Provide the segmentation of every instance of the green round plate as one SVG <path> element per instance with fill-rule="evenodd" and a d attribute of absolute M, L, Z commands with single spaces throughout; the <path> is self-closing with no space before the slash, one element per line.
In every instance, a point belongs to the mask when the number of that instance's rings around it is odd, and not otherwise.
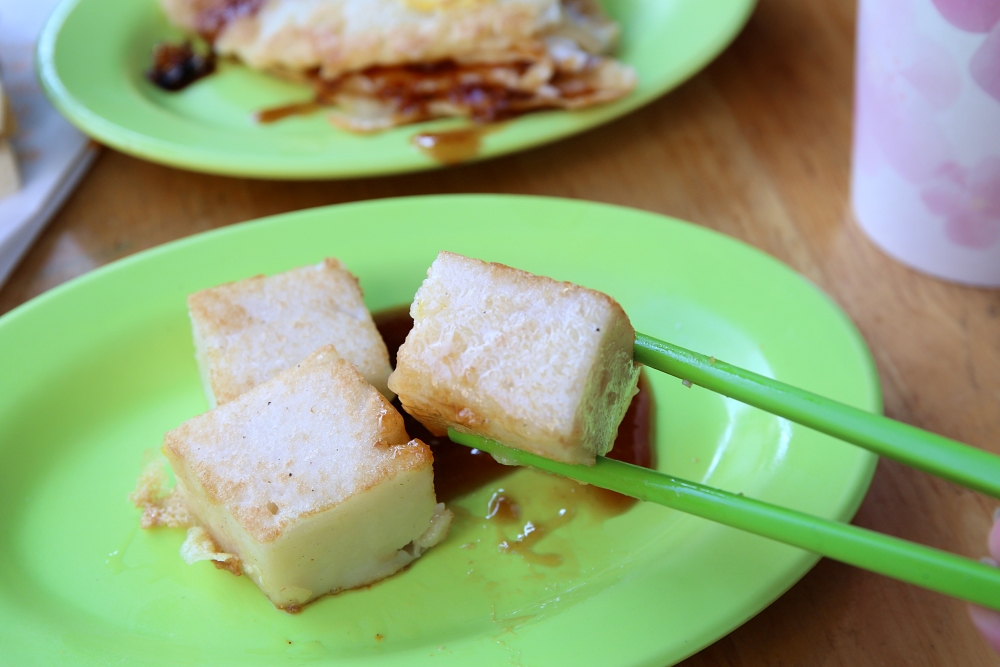
<path fill-rule="evenodd" d="M 53 104 L 84 132 L 115 148 L 153 161 L 204 172 L 271 178 L 340 178 L 428 169 L 441 165 L 411 145 L 415 125 L 372 135 L 355 135 L 336 129 L 319 113 L 262 126 L 251 120 L 252 111 L 310 99 L 309 89 L 225 62 L 219 72 L 178 93 L 163 92 L 143 79 L 153 45 L 165 39 L 179 40 L 183 34 L 169 26 L 155 0 L 66 0 L 51 17 L 37 46 L 39 77 Z M 544 112 L 515 119 L 484 137 L 479 158 L 492 157 L 552 141 L 593 127 L 627 113 L 678 85 L 708 63 L 732 40 L 748 16 L 756 0 L 608 0 L 607 9 L 623 26 L 623 38 L 617 56 L 637 69 L 640 84 L 630 96 L 615 103 L 577 112 Z M 455 120 L 418 126 L 422 130 L 454 126 Z"/>
<path fill-rule="evenodd" d="M 687 656 L 732 630 L 779 596 L 817 561 L 809 553 L 647 503 L 610 518 L 584 501 L 589 488 L 524 468 L 449 503 L 458 516 L 448 539 L 400 574 L 371 587 L 321 599 L 294 617 L 275 610 L 248 579 L 216 570 L 207 562 L 186 566 L 178 554 L 184 530 L 137 531 L 138 513 L 127 501 L 146 451 L 158 449 L 164 432 L 206 409 L 194 358 L 184 297 L 195 290 L 260 273 L 274 273 L 336 255 L 357 275 L 373 311 L 409 302 L 438 250 L 447 249 L 582 284 L 615 296 L 638 329 L 864 409 L 880 410 L 878 382 L 865 344 L 844 314 L 814 286 L 772 258 L 720 234 L 653 214 L 584 202 L 529 197 L 441 196 L 351 204 L 278 216 L 181 240 L 114 263 L 43 295 L 0 318 L 0 636 L 4 661 L 11 664 L 282 665 L 302 664 L 662 666 Z M 849 520 L 864 495 L 876 461 L 873 455 L 670 377 L 649 373 L 657 403 L 656 442 L 660 470 L 831 519 Z M 547 522 L 562 507 L 576 507 L 578 515 L 539 542 L 537 550 L 561 558 L 559 566 L 539 565 L 496 548 L 501 538 L 514 536 L 484 519 L 488 499 L 500 486 L 522 503 L 524 520 Z"/>

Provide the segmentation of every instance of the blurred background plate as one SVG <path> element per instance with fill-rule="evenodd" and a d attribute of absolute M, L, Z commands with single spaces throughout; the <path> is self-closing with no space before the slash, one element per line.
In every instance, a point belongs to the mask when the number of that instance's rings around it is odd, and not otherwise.
<path fill-rule="evenodd" d="M 252 111 L 310 99 L 310 90 L 232 63 L 221 63 L 220 71 L 178 93 L 166 93 L 144 80 L 143 73 L 150 63 L 152 46 L 161 41 L 182 39 L 183 33 L 169 26 L 156 0 L 66 0 L 52 16 L 38 44 L 38 74 L 53 104 L 86 134 L 121 151 L 164 164 L 205 172 L 271 178 L 339 178 L 429 169 L 440 165 L 410 144 L 418 129 L 455 126 L 455 120 L 399 128 L 373 135 L 354 135 L 332 127 L 322 112 L 261 126 L 252 119 Z M 583 131 L 627 113 L 671 89 L 701 69 L 733 39 L 750 14 L 756 0 L 606 0 L 605 8 L 622 26 L 622 41 L 616 56 L 636 69 L 640 81 L 634 92 L 618 102 L 577 112 L 544 112 L 515 119 L 485 136 L 478 158 L 507 154 Z"/>
<path fill-rule="evenodd" d="M 867 410 L 880 410 L 880 391 L 868 350 L 851 322 L 822 292 L 785 266 L 748 246 L 702 228 L 645 212 L 571 200 L 490 196 L 438 196 L 359 203 L 287 214 L 188 238 L 122 260 L 53 290 L 0 318 L 0 568 L 0 647 L 10 664 L 289 665 L 303 662 L 384 665 L 664 665 L 679 660 L 727 633 L 778 597 L 818 560 L 811 554 L 653 505 L 639 504 L 614 517 L 583 501 L 585 487 L 531 470 L 519 470 L 449 502 L 458 517 L 449 538 L 404 572 L 372 587 L 322 599 L 294 617 L 275 610 L 246 577 L 234 577 L 204 562 L 188 567 L 178 556 L 184 530 L 137 531 L 138 513 L 128 502 L 145 451 L 159 448 L 164 432 L 206 408 L 194 362 L 185 295 L 219 283 L 338 257 L 358 276 L 371 310 L 409 303 L 438 250 L 447 249 L 594 287 L 618 299 L 638 329 Z M 667 376 L 648 372 L 656 402 L 658 469 L 831 519 L 850 520 L 868 487 L 876 459 L 868 453 Z M 560 566 L 545 566 L 496 549 L 500 540 L 517 532 L 484 520 L 488 499 L 500 487 L 523 503 L 523 520 L 548 521 L 564 506 L 579 513 L 539 543 L 536 551 L 560 556 Z"/>

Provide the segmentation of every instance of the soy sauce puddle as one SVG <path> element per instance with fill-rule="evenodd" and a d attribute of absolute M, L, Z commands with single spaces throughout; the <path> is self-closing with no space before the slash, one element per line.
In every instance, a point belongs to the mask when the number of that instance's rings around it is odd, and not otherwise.
<path fill-rule="evenodd" d="M 514 496 L 499 488 L 487 504 L 483 518 L 497 526 L 498 548 L 501 552 L 518 555 L 530 563 L 550 567 L 559 566 L 564 558 L 556 553 L 540 553 L 534 550 L 538 542 L 575 519 L 583 511 L 598 520 L 619 516 L 633 507 L 638 500 L 615 492 L 552 476 L 550 486 L 542 492 L 550 495 L 559 509 L 551 516 L 527 518 L 522 525 L 522 506 Z M 500 480 L 517 469 L 499 464 L 488 453 L 453 443 L 446 437 L 436 437 L 402 409 L 397 397 L 393 405 L 403 414 L 406 429 L 411 438 L 418 438 L 430 446 L 434 456 L 435 489 L 439 501 L 448 503 Z M 607 457 L 649 468 L 655 467 L 653 444 L 654 440 L 655 408 L 651 390 L 645 376 L 640 375 L 639 392 L 634 398 L 620 426 L 614 447 Z M 408 306 L 389 309 L 373 314 L 374 321 L 387 346 L 391 363 L 395 368 L 397 352 L 412 327 Z M 505 531 L 512 525 L 520 525 L 520 531 L 511 538 Z"/>
<path fill-rule="evenodd" d="M 557 553 L 539 553 L 534 551 L 535 544 L 552 532 L 572 520 L 577 512 L 571 507 L 559 509 L 555 517 L 545 522 L 527 521 L 516 538 L 506 539 L 501 531 L 498 549 L 504 553 L 517 554 L 530 563 L 552 567 L 562 565 L 563 557 Z M 514 499 L 504 494 L 504 489 L 499 489 L 490 499 L 486 518 L 499 524 L 518 523 L 521 516 L 521 508 Z"/>

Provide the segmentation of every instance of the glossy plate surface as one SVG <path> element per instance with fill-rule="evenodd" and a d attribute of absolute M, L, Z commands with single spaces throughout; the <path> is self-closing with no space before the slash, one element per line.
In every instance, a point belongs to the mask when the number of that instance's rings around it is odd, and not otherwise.
<path fill-rule="evenodd" d="M 164 432 L 204 409 L 184 299 L 195 290 L 260 273 L 274 273 L 336 255 L 358 276 L 371 310 L 408 303 L 438 250 L 447 249 L 598 288 L 617 298 L 640 330 L 856 406 L 879 411 L 880 393 L 867 348 L 853 326 L 825 295 L 782 264 L 739 242 L 699 227 L 645 212 L 576 201 L 524 197 L 454 196 L 386 200 L 286 214 L 181 240 L 109 265 L 35 299 L 0 319 L 0 647 L 10 664 L 289 665 L 293 664 L 440 665 L 664 665 L 680 659 L 727 633 L 775 599 L 816 562 L 811 554 L 659 507 L 640 504 L 615 517 L 587 502 L 587 488 L 531 470 L 519 470 L 450 503 L 458 517 L 449 538 L 404 572 L 370 588 L 323 599 L 294 616 L 275 611 L 250 581 L 202 564 L 186 566 L 178 556 L 183 530 L 137 531 L 138 513 L 127 501 L 146 451 L 158 449 Z M 658 468 L 676 475 L 833 519 L 849 520 L 862 499 L 873 472 L 875 456 L 666 376 L 649 372 L 656 400 Z M 549 523 L 566 506 L 577 514 L 538 544 L 537 553 L 558 555 L 559 566 L 537 564 L 496 548 L 517 526 L 499 527 L 483 519 L 489 496 L 502 487 L 523 505 L 522 519 Z"/>
<path fill-rule="evenodd" d="M 79 129 L 110 146 L 146 159 L 198 171 L 270 178 L 339 178 L 427 169 L 441 165 L 410 144 L 419 129 L 454 127 L 456 120 L 411 126 L 373 135 L 354 135 L 333 128 L 322 113 L 288 119 L 269 125 L 256 124 L 251 112 L 307 100 L 310 90 L 225 62 L 219 72 L 178 93 L 163 92 L 143 79 L 153 45 L 165 39 L 180 40 L 183 34 L 169 26 L 155 0 L 66 0 L 51 18 L 39 42 L 38 61 L 40 79 L 51 100 Z M 530 115 L 505 124 L 484 137 L 479 157 L 496 156 L 562 138 L 619 117 L 668 91 L 701 69 L 731 41 L 747 18 L 756 0 L 608 0 L 605 7 L 622 25 L 623 38 L 617 56 L 637 69 L 640 83 L 630 96 L 615 103 L 579 112 L 549 112 Z"/>

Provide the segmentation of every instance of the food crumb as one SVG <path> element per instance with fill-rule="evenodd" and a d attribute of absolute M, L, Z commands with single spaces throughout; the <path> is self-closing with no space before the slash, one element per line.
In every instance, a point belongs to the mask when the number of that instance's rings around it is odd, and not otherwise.
<path fill-rule="evenodd" d="M 690 380 L 684 379 L 683 378 L 682 383 L 685 387 L 690 388 L 692 387 L 692 383 Z"/>
<path fill-rule="evenodd" d="M 375 634 L 375 639 L 377 642 L 381 642 L 384 638 L 385 637 L 381 634 Z"/>
<path fill-rule="evenodd" d="M 166 461 L 161 458 L 153 458 L 146 465 L 140 474 L 134 490 L 128 497 L 135 507 L 142 510 L 140 524 L 143 530 L 159 526 L 176 527 L 189 527 L 195 523 L 182 499 L 174 490 L 168 488 L 167 480 Z"/>
<path fill-rule="evenodd" d="M 195 526 L 189 528 L 184 542 L 181 547 L 180 553 L 183 560 L 190 565 L 203 560 L 211 561 L 216 568 L 226 570 L 237 576 L 242 576 L 242 561 L 233 554 L 222 551 L 203 527 Z"/>

